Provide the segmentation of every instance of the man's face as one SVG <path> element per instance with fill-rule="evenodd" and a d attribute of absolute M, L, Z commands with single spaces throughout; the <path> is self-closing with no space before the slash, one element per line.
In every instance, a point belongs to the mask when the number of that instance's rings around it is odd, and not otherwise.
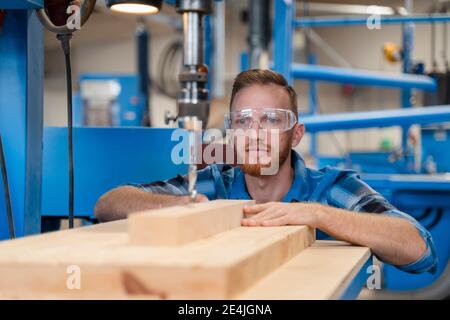
<path fill-rule="evenodd" d="M 256 116 L 251 118 L 255 121 L 251 124 L 250 129 L 253 134 L 246 135 L 244 144 L 246 148 L 240 148 L 236 140 L 240 138 L 235 136 L 235 147 L 238 155 L 238 159 L 242 159 L 239 165 L 244 172 L 253 176 L 259 176 L 263 174 L 262 169 L 275 166 L 278 169 L 273 174 L 277 172 L 279 167 L 289 158 L 291 148 L 299 142 L 301 138 L 296 133 L 298 126 L 296 123 L 293 128 L 287 131 L 279 130 L 267 130 L 261 129 L 259 114 L 268 108 L 290 110 L 291 103 L 288 94 L 282 86 L 272 85 L 253 85 L 240 90 L 235 96 L 230 111 L 235 112 L 250 109 L 255 111 Z"/>

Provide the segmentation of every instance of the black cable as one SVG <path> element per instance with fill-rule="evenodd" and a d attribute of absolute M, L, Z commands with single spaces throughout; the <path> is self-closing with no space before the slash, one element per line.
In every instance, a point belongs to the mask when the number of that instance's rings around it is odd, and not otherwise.
<path fill-rule="evenodd" d="M 74 226 L 74 172 L 73 149 L 73 117 L 72 94 L 72 76 L 71 65 L 70 42 L 73 34 L 60 34 L 56 37 L 61 41 L 61 45 L 64 52 L 66 68 L 67 97 L 68 135 L 68 167 L 69 189 L 69 201 L 68 205 L 69 213 L 68 217 L 69 221 L 69 227 L 71 230 Z"/>
<path fill-rule="evenodd" d="M 431 25 L 431 49 L 432 67 L 432 72 L 436 72 L 437 70 L 437 61 L 435 52 L 436 48 L 436 34 L 435 25 L 434 21 Z"/>
<path fill-rule="evenodd" d="M 345 167 L 350 169 L 353 165 L 349 152 L 346 152 L 337 138 L 337 137 L 334 131 L 329 131 L 331 132 L 328 132 L 331 138 L 334 142 L 335 143 L 335 147 L 337 148 L 339 153 L 344 157 L 345 163 Z M 318 114 L 324 114 L 324 113 L 319 102 L 319 97 L 317 97 L 316 101 Z"/>
<path fill-rule="evenodd" d="M 6 163 L 3 145 L 2 138 L 0 135 L 0 161 L 1 171 L 3 183 L 4 195 L 7 215 L 9 227 L 10 238 L 13 239 L 16 237 L 15 230 L 13 215 L 11 201 L 10 192 L 9 188 L 7 172 Z"/>
<path fill-rule="evenodd" d="M 428 230 L 430 230 L 434 228 L 441 220 L 443 216 L 443 208 L 439 207 L 437 210 L 437 214 L 436 215 L 432 221 L 431 223 L 424 227 Z"/>
<path fill-rule="evenodd" d="M 425 219 L 429 217 L 429 216 L 432 212 L 432 208 L 430 207 L 429 207 L 424 210 L 424 212 L 419 216 L 414 218 L 416 219 L 416 220 L 420 222 Z"/>

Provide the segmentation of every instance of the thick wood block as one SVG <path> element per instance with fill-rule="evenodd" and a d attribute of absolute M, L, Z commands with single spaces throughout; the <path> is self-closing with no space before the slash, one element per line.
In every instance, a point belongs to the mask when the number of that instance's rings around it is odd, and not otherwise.
<path fill-rule="evenodd" d="M 174 299 L 226 299 L 234 297 L 252 286 L 288 261 L 314 242 L 314 229 L 304 226 L 262 227 L 238 227 L 179 247 L 131 245 L 128 238 L 128 221 L 124 220 L 91 227 L 59 232 L 10 241 L 0 243 L 0 297 L 28 299 L 34 298 L 87 299 L 139 299 L 143 298 Z M 81 289 L 72 290 L 67 289 L 67 267 L 77 265 L 81 272 Z"/>
<path fill-rule="evenodd" d="M 217 200 L 209 202 L 195 203 L 184 206 L 178 206 L 160 209 L 134 213 L 129 216 L 129 227 L 130 243 L 137 245 L 175 246 L 182 245 L 197 240 L 206 238 L 219 233 L 240 227 L 243 216 L 243 207 L 254 203 L 254 200 Z"/>
<path fill-rule="evenodd" d="M 235 297 L 236 299 L 265 300 L 272 300 L 276 299 L 289 300 L 303 300 L 308 299 L 312 300 L 339 299 L 371 256 L 370 248 L 364 247 L 352 246 L 347 243 L 339 241 L 317 241 L 312 246 L 304 250 L 245 292 Z"/>

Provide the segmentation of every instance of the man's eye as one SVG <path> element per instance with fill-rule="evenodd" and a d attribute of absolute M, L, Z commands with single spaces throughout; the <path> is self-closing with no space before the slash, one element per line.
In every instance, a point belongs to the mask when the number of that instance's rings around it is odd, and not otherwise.
<path fill-rule="evenodd" d="M 279 118 L 275 115 L 268 114 L 270 115 L 266 115 L 264 120 L 271 123 L 275 123 L 279 122 Z"/>
<path fill-rule="evenodd" d="M 240 117 L 234 120 L 236 121 L 233 121 L 237 124 L 245 124 L 247 121 L 247 117 Z"/>

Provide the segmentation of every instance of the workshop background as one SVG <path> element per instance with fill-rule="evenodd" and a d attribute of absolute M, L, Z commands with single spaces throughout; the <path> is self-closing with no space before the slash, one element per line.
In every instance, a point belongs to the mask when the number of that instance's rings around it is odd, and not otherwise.
<path fill-rule="evenodd" d="M 407 0 L 383 1 L 340 1 L 226 0 L 214 2 L 214 14 L 205 20 L 205 61 L 210 70 L 209 83 L 211 106 L 208 127 L 223 129 L 223 114 L 227 112 L 232 82 L 237 73 L 254 66 L 271 67 L 287 76 L 298 92 L 299 120 L 306 124 L 307 135 L 297 149 L 312 167 L 332 165 L 356 169 L 367 182 L 399 208 L 411 214 L 429 229 L 436 243 L 440 264 L 436 274 L 407 274 L 389 266 L 383 266 L 383 290 L 364 290 L 359 298 L 441 298 L 450 295 L 450 53 L 450 1 Z M 94 223 L 93 207 L 97 198 L 111 187 L 130 182 L 146 182 L 186 172 L 187 166 L 171 164 L 170 153 L 175 142 L 170 142 L 171 129 L 178 125 L 169 119 L 177 114 L 178 73 L 181 69 L 183 41 L 182 22 L 173 5 L 164 5 L 160 14 L 139 16 L 111 12 L 103 1 L 99 0 L 89 21 L 74 36 L 72 43 L 72 59 L 75 177 L 75 213 L 78 225 Z M 17 68 L 26 68 L 21 61 L 24 55 L 42 54 L 44 58 L 44 83 L 25 83 L 25 78 L 0 70 L 0 124 L 17 236 L 67 228 L 67 150 L 66 69 L 60 43 L 52 32 L 43 32 L 43 48 L 31 40 L 33 30 L 15 30 L 8 16 L 2 16 L 0 12 L 0 64 L 17 59 Z M 37 115 L 45 126 L 42 133 L 27 119 L 28 102 L 16 99 L 40 88 L 44 91 L 42 113 Z M 7 220 L 7 201 L 0 197 L 0 239 L 10 238 L 10 229 Z M 35 132 L 42 135 L 42 163 L 31 156 L 40 154 L 25 132 Z M 29 34 L 24 43 L 12 41 L 14 33 L 23 31 Z M 259 27 L 251 11 L 263 13 Z M 33 181 L 42 187 L 29 187 Z M 18 13 L 14 18 L 27 20 Z M 375 19 L 367 24 L 367 15 Z M 266 13 L 269 23 L 263 19 Z"/>

